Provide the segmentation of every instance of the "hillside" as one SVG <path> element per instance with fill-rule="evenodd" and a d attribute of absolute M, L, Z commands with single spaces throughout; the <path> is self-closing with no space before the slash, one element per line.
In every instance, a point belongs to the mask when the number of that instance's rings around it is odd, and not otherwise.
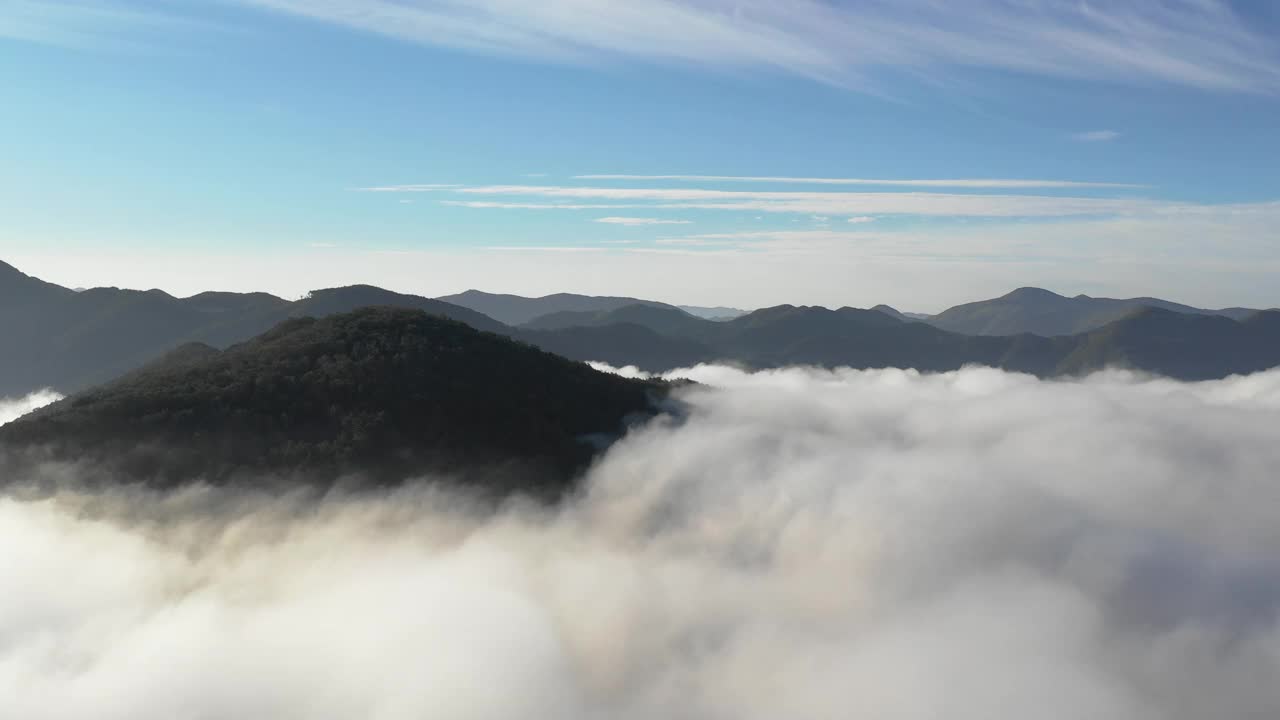
<path fill-rule="evenodd" d="M 469 290 L 462 293 L 440 297 L 439 300 L 479 312 L 507 325 L 516 326 L 523 325 L 540 317 L 557 313 L 598 313 L 634 305 L 642 305 L 672 309 L 678 309 L 670 304 L 627 297 L 595 296 L 561 293 L 533 298 L 507 294 L 496 294 L 475 290 Z"/>
<path fill-rule="evenodd" d="M 924 371 L 946 371 L 977 363 L 1040 376 L 1077 375 L 1115 365 L 1185 379 L 1218 378 L 1280 366 L 1280 311 L 1254 313 L 1241 322 L 1223 316 L 1189 314 L 1144 307 L 1089 333 L 1051 337 L 1030 334 L 977 336 L 948 332 L 923 322 L 899 320 L 879 310 L 784 306 L 763 309 L 724 323 L 689 318 L 673 325 L 670 318 L 647 308 L 630 315 L 630 322 L 606 323 L 611 313 L 578 317 L 589 324 L 543 331 L 521 330 L 521 338 L 574 359 L 601 360 L 617 365 L 633 364 L 654 373 L 703 362 L 725 362 L 757 369 L 793 365 L 913 368 Z"/>
<path fill-rule="evenodd" d="M 543 349 L 574 360 L 603 362 L 619 367 L 632 365 L 646 371 L 658 373 L 677 368 L 693 366 L 699 363 L 732 359 L 697 340 L 667 335 L 635 323 L 617 323 L 600 326 L 573 327 L 544 331 L 523 329 L 517 332 L 516 337 Z"/>
<path fill-rule="evenodd" d="M 1186 380 L 1203 380 L 1256 372 L 1280 365 L 1280 311 L 1257 312 L 1241 322 L 1222 316 L 1189 314 L 1148 307 L 1136 311 L 1116 322 L 1076 338 L 1071 351 L 1056 367 L 1057 372 L 1065 374 L 1081 374 L 1109 367 L 1130 368 Z"/>
<path fill-rule="evenodd" d="M 722 306 L 708 307 L 702 306 L 680 305 L 680 309 L 692 315 L 705 319 L 719 321 L 730 320 L 748 313 L 749 311 L 731 307 Z"/>
<path fill-rule="evenodd" d="M 1123 299 L 1095 298 L 1084 295 L 1066 297 L 1043 289 L 1024 287 L 998 298 L 955 306 L 925 320 L 936 327 L 953 332 L 972 335 L 1010 335 L 1030 333 L 1048 337 L 1089 332 L 1121 319 L 1142 307 L 1153 307 L 1176 313 L 1219 316 L 1241 321 L 1258 311 L 1244 308 L 1229 308 L 1217 310 L 1207 310 L 1149 297 Z"/>
<path fill-rule="evenodd" d="M 525 329 L 538 330 L 557 330 L 574 327 L 594 327 L 624 323 L 632 323 L 644 326 L 656 332 L 677 337 L 694 337 L 714 332 L 723 322 L 698 317 L 677 308 L 646 305 L 629 305 L 605 311 L 585 312 L 560 312 L 538 317 L 520 327 Z"/>
<path fill-rule="evenodd" d="M 1274 314 L 1241 309 L 1203 311 L 1149 297 L 1122 301 L 1081 297 L 1069 298 L 1027 287 L 999 299 L 957 307 L 924 322 L 884 305 L 869 310 L 781 305 L 716 322 L 672 306 L 629 299 L 558 295 L 535 299 L 464 292 L 470 300 L 515 300 L 525 314 L 537 311 L 527 300 L 610 306 L 606 309 L 564 310 L 534 317 L 521 327 L 510 327 L 472 308 L 362 285 L 318 290 L 295 302 L 264 294 L 207 293 L 179 299 L 162 292 L 98 288 L 77 292 L 29 277 L 8 266 L 0 266 L 0 338 L 0 396 L 19 396 L 48 386 L 68 394 L 118 377 L 187 342 L 223 349 L 264 332 L 291 317 L 325 317 L 372 305 L 413 309 L 459 321 L 478 329 L 512 337 L 573 360 L 594 360 L 659 372 L 707 361 L 761 368 L 799 364 L 863 367 L 908 367 L 923 370 L 946 370 L 977 363 L 1043 375 L 1073 374 L 1112 364 L 1187 378 L 1221 377 L 1244 368 L 1264 368 L 1280 364 L 1272 351 Z M 1174 316 L 1159 322 L 1137 311 L 1154 306 Z M 947 324 L 977 325 L 976 333 L 950 331 Z M 1046 328 L 1044 334 L 1017 331 L 1026 324 Z M 1091 328 L 1070 334 L 1055 331 L 1079 326 Z M 1207 322 L 1176 322 L 1178 318 Z"/>
<path fill-rule="evenodd" d="M 465 322 L 479 329 L 502 332 L 505 326 L 475 311 L 426 298 L 399 294 L 367 286 L 319 290 L 294 303 L 263 293 L 206 293 L 180 299 L 158 290 L 143 291 L 113 288 L 95 288 L 78 292 L 32 278 L 0 262 L 0 338 L 0 397 L 24 394 L 38 388 L 53 387 L 67 394 L 110 380 L 185 342 L 202 342 L 219 348 L 251 338 L 292 317 L 319 317 L 374 305 L 389 305 L 423 310 Z"/>
<path fill-rule="evenodd" d="M 221 351 L 202 345 L 186 345 L 137 372 L 49 407 L 0 430 L 0 446 L 18 458 L 45 457 L 86 462 L 102 475 L 168 486 L 201 478 L 216 483 L 259 480 L 266 477 L 324 485 L 352 473 L 371 483 L 394 482 L 425 473 L 450 475 L 487 490 L 561 492 L 592 457 L 595 441 L 620 434 L 629 418 L 650 415 L 665 386 L 611 376 L 500 336 L 419 311 L 376 308 L 317 319 L 291 319 L 252 341 Z"/>

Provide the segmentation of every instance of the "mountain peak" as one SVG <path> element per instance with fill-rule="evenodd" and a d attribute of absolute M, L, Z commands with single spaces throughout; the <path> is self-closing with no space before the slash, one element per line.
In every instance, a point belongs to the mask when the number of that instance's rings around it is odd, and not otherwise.
<path fill-rule="evenodd" d="M 193 343 L 182 347 L 141 371 L 86 392 L 48 412 L 3 427 L 0 439 L 9 449 L 47 448 L 53 457 L 101 458 L 119 478 L 170 485 L 198 479 L 221 483 L 268 478 L 322 484 L 359 472 L 377 483 L 434 475 L 479 483 L 478 489 L 501 492 L 511 488 L 492 486 L 495 477 L 533 482 L 518 489 L 560 492 L 593 455 L 588 438 L 622 433 L 630 417 L 654 413 L 653 400 L 665 392 L 663 384 L 618 377 L 452 320 L 415 310 L 368 308 L 319 319 L 294 319 L 255 339 L 223 351 Z"/>
<path fill-rule="evenodd" d="M 1027 286 L 1016 289 L 1002 297 L 1001 299 L 1005 299 L 1023 301 L 1037 301 L 1060 300 L 1066 299 L 1065 297 L 1051 291 L 1040 288 Z"/>
<path fill-rule="evenodd" d="M 11 307 L 20 304 L 38 303 L 73 293 L 71 290 L 49 283 L 28 275 L 4 261 L 0 261 L 0 300 Z"/>

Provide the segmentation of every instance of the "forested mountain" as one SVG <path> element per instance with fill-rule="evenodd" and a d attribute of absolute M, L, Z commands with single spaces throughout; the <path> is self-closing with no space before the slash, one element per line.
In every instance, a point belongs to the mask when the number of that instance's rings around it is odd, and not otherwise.
<path fill-rule="evenodd" d="M 1202 380 L 1261 371 L 1280 365 L 1280 310 L 1255 312 L 1240 321 L 1217 315 L 1199 315 L 1146 307 L 1090 333 L 1072 338 L 1072 350 L 1055 369 L 1059 373 L 1081 374 L 1109 367 L 1131 368 L 1187 380 Z"/>
<path fill-rule="evenodd" d="M 864 367 L 891 366 L 943 371 L 976 362 L 1045 376 L 1083 372 L 1112 364 L 1187 378 L 1221 377 L 1231 373 L 1280 365 L 1275 349 L 1276 313 L 1233 309 L 1210 312 L 1162 301 L 1066 298 L 1043 290 L 1023 289 L 997 300 L 958 307 L 922 322 L 885 305 L 870 309 L 780 306 L 758 310 L 729 320 L 712 321 L 662 303 L 616 304 L 630 299 L 559 295 L 541 299 L 610 307 L 559 311 L 532 317 L 521 327 L 510 327 L 474 309 L 363 285 L 316 291 L 293 303 L 267 294 L 206 293 L 182 300 L 160 292 L 101 288 L 77 292 L 28 277 L 6 265 L 0 266 L 0 396 L 21 395 L 47 386 L 69 393 L 119 376 L 184 343 L 199 342 L 219 349 L 249 339 L 291 317 L 322 317 L 372 305 L 410 308 L 457 320 L 475 328 L 509 336 L 575 360 L 595 360 L 657 372 L 704 362 L 726 362 L 758 368 L 797 364 Z M 1076 334 L 1003 333 L 1028 322 L 1052 329 L 1092 325 L 1115 315 L 1113 320 Z M 983 332 L 964 334 L 941 328 L 966 314 Z M 513 297 L 471 292 L 453 297 L 502 303 Z M 521 298 L 515 298 L 519 318 L 538 311 Z M 1172 306 L 1154 314 L 1143 308 Z"/>
<path fill-rule="evenodd" d="M 569 311 L 554 313 L 539 317 L 521 326 L 522 329 L 543 330 L 556 330 L 573 327 L 594 327 L 626 323 L 639 324 L 661 333 L 676 336 L 699 335 L 719 326 L 721 322 L 697 317 L 678 308 L 636 304 L 603 311 L 573 312 Z"/>
<path fill-rule="evenodd" d="M 534 298 L 508 294 L 496 294 L 475 290 L 469 290 L 462 293 L 440 297 L 439 300 L 478 311 L 511 326 L 532 325 L 545 318 L 567 314 L 600 314 L 631 306 L 642 306 L 680 311 L 686 314 L 704 319 L 717 320 L 728 320 L 744 315 L 746 311 L 729 307 L 676 306 L 666 303 L 627 297 L 605 296 L 591 296 L 563 293 Z"/>
<path fill-rule="evenodd" d="M 293 318 L 254 340 L 223 350 L 191 343 L 112 383 L 79 394 L 0 429 L 0 443 L 10 464 L 49 458 L 82 462 L 101 478 L 123 478 L 164 485 L 200 480 L 221 483 L 276 477 L 290 482 L 329 483 L 354 472 L 361 482 L 393 482 L 424 473 L 449 476 L 499 492 L 513 489 L 561 492 L 603 440 L 619 434 L 630 419 L 652 415 L 666 391 L 664 384 L 618 378 L 498 335 L 478 331 L 458 322 L 413 310 L 370 308 L 320 319 Z"/>
<path fill-rule="evenodd" d="M 688 318 L 673 323 L 673 318 L 648 308 L 577 317 L 585 324 L 537 332 L 522 329 L 521 337 L 569 358 L 604 361 L 659 372 L 700 362 L 726 362 L 757 368 L 800 365 L 867 367 L 905 367 L 928 371 L 953 370 L 968 364 L 981 364 L 1044 376 L 1080 374 L 1112 365 L 1188 379 L 1217 378 L 1280 366 L 1280 311 L 1255 312 L 1240 322 L 1227 317 L 1174 312 L 1155 308 L 1140 308 L 1096 331 L 1068 336 L 1045 337 L 1032 334 L 990 336 L 954 334 L 923 322 L 899 320 L 878 310 L 784 306 L 763 309 L 724 323 Z M 617 316 L 625 316 L 628 322 L 607 322 Z"/>
<path fill-rule="evenodd" d="M 116 377 L 185 342 L 203 342 L 219 348 L 254 337 L 290 317 L 322 316 L 373 305 L 390 305 L 419 309 L 456 319 L 483 330 L 502 331 L 505 326 L 475 311 L 430 299 L 398 294 L 365 285 L 318 291 L 294 303 L 267 294 L 205 293 L 188 298 L 176 298 L 158 290 L 142 291 L 111 288 L 96 288 L 78 292 L 29 277 L 11 266 L 0 263 L 0 397 L 25 393 L 45 386 L 69 393 Z"/>
<path fill-rule="evenodd" d="M 627 297 L 591 296 L 563 293 L 534 298 L 505 294 L 496 294 L 475 290 L 469 290 L 462 293 L 440 297 L 441 301 L 474 310 L 508 325 L 519 326 L 546 315 L 568 312 L 579 313 L 596 313 L 634 305 L 642 305 L 672 309 L 677 309 L 670 304 Z"/>
<path fill-rule="evenodd" d="M 1020 333 L 1031 333 L 1044 336 L 1070 335 L 1092 331 L 1118 320 L 1143 307 L 1152 307 L 1185 314 L 1221 316 L 1237 320 L 1243 320 L 1258 311 L 1244 308 L 1208 310 L 1148 297 L 1125 299 L 1095 298 L 1084 295 L 1067 297 L 1039 288 L 1023 287 L 999 298 L 955 306 L 926 320 L 937 327 L 954 332 L 973 335 L 1012 335 Z"/>
<path fill-rule="evenodd" d="M 731 307 L 719 306 L 712 307 L 680 305 L 679 309 L 701 318 L 720 321 L 733 319 L 739 317 L 748 313 L 749 311 Z"/>

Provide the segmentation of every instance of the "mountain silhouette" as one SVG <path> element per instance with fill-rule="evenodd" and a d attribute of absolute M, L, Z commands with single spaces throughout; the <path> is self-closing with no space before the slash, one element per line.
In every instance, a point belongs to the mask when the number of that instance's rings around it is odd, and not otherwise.
<path fill-rule="evenodd" d="M 484 314 L 507 325 L 516 326 L 523 325 L 537 318 L 555 313 L 571 312 L 578 313 L 595 313 L 633 305 L 643 305 L 673 309 L 679 309 L 669 304 L 626 297 L 595 296 L 561 293 L 534 298 L 505 294 L 496 294 L 475 290 L 469 290 L 462 293 L 440 297 L 441 301 L 473 310 Z"/>
<path fill-rule="evenodd" d="M 562 310 L 529 318 L 523 326 L 511 327 L 475 309 L 364 285 L 318 290 L 295 302 L 265 294 L 207 293 L 179 299 L 162 292 L 97 288 L 77 292 L 38 280 L 5 265 L 0 267 L 0 380 L 0 396 L 22 395 L 48 386 L 68 394 L 119 377 L 184 344 L 195 342 L 222 349 L 260 334 L 290 318 L 327 316 L 373 305 L 414 309 L 459 321 L 477 329 L 511 337 L 573 360 L 596 361 L 660 372 L 704 362 L 724 362 L 757 369 L 793 365 L 914 368 L 924 371 L 952 370 L 968 364 L 982 364 L 1045 376 L 1080 373 L 1113 365 L 1194 380 L 1280 365 L 1274 350 L 1276 312 L 1239 309 L 1205 311 L 1157 299 L 1114 300 L 1061 296 L 1042 289 L 1024 288 L 998 299 L 960 306 L 923 322 L 883 305 L 869 310 L 785 305 L 765 308 L 728 320 L 712 321 L 662 303 L 571 295 L 532 299 L 472 292 L 453 298 L 514 303 L 521 318 L 559 302 L 588 309 Z M 973 333 L 951 331 L 948 324 L 977 326 Z M 1042 328 L 1040 334 L 1017 329 L 1027 324 Z M 1056 331 L 1077 326 L 1089 329 L 1067 334 Z"/>
<path fill-rule="evenodd" d="M 78 292 L 32 278 L 5 264 L 0 264 L 0 365 L 0 397 L 24 394 L 40 387 L 53 387 L 67 394 L 118 377 L 182 343 L 201 342 L 220 348 L 251 338 L 292 317 L 320 317 L 368 306 L 387 305 L 417 309 L 458 320 L 482 330 L 505 331 L 505 326 L 477 312 L 432 299 L 395 293 L 365 285 L 317 291 L 294 303 L 263 293 L 205 293 L 180 299 L 158 290 L 141 291 L 113 288 L 93 288 Z"/>
<path fill-rule="evenodd" d="M 601 443 L 621 433 L 629 420 L 653 415 L 666 385 L 615 377 L 498 335 L 417 310 L 370 308 L 319 319 L 292 318 L 257 338 L 224 350 L 196 343 L 186 344 L 133 373 L 55 404 L 0 429 L 0 443 L 10 462 L 61 460 L 84 463 L 94 476 L 169 486 L 197 480 L 218 483 L 278 481 L 322 486 L 351 475 L 360 484 L 385 484 L 423 475 L 451 478 L 489 492 L 564 492 Z"/>
<path fill-rule="evenodd" d="M 879 310 L 785 306 L 766 308 L 723 323 L 685 317 L 678 321 L 649 308 L 559 317 L 556 330 L 520 331 L 524 339 L 570 358 L 636 366 L 651 372 L 662 372 L 703 362 L 724 362 L 756 369 L 795 365 L 866 368 L 897 367 L 929 371 L 951 371 L 974 363 L 1045 377 L 1082 374 L 1107 367 L 1123 367 L 1190 380 L 1218 378 L 1280 366 L 1280 311 L 1253 312 L 1240 322 L 1224 316 L 1183 313 L 1141 306 L 1097 330 L 1073 335 L 1046 337 L 1028 333 L 1012 335 L 966 335 L 943 330 L 924 322 L 897 319 Z M 584 325 L 561 327 L 574 317 Z M 628 322 L 609 323 L 609 319 L 626 315 Z"/>
<path fill-rule="evenodd" d="M 973 335 L 1011 335 L 1029 333 L 1045 336 L 1070 335 L 1092 331 L 1123 318 L 1142 307 L 1152 307 L 1177 313 L 1221 316 L 1241 321 L 1258 311 L 1244 308 L 1207 310 L 1155 298 L 1144 297 L 1127 299 L 1094 298 L 1086 295 L 1067 297 L 1039 288 L 1023 287 L 998 298 L 955 306 L 925 321 L 944 330 Z"/>

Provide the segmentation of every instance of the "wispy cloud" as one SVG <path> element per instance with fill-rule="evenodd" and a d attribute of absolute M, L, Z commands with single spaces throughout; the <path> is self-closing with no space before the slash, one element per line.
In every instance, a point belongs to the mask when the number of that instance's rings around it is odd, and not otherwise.
<path fill-rule="evenodd" d="M 863 178 L 827 178 L 767 176 L 675 175 L 648 175 L 596 174 L 573 176 L 575 180 L 608 181 L 659 181 L 686 182 L 798 184 L 900 187 L 992 189 L 1085 188 L 1134 189 L 1148 186 L 1126 183 L 1031 179 L 986 179 L 978 178 L 956 179 L 885 179 Z"/>
<path fill-rule="evenodd" d="M 432 192 L 463 187 L 461 184 L 438 183 L 431 183 L 429 184 L 407 184 L 367 187 L 357 188 L 359 192 L 390 193 L 427 192 Z"/>
<path fill-rule="evenodd" d="M 518 252 L 544 252 L 567 253 L 582 253 L 605 252 L 607 248 L 587 246 L 490 246 L 484 249 L 491 251 Z"/>
<path fill-rule="evenodd" d="M 1002 194 L 963 194 L 920 192 L 843 192 L 749 191 L 685 188 L 641 188 L 516 185 L 492 185 L 459 188 L 453 192 L 467 195 L 536 197 L 548 199 L 548 203 L 510 202 L 487 200 L 470 203 L 469 207 L 497 207 L 531 209 L 596 209 L 618 205 L 590 205 L 583 202 L 624 203 L 630 207 L 689 210 L 693 209 L 785 213 L 813 216 L 852 216 L 903 215 L 967 217 L 1044 217 L 1129 214 L 1177 206 L 1167 202 L 1137 198 L 1080 197 Z"/>
<path fill-rule="evenodd" d="M 202 14 L 194 13 L 176 3 L 145 2 L 140 0 L 3 0 L 0 4 L 0 40 L 12 40 L 77 49 L 133 54 L 151 52 L 182 52 L 190 48 L 191 39 L 211 34 L 222 35 L 241 35 L 245 30 Z"/>
<path fill-rule="evenodd" d="M 1112 141 L 1120 137 L 1120 132 L 1113 130 L 1094 130 L 1096 131 L 1081 132 L 1072 135 L 1072 138 L 1081 142 L 1107 142 Z"/>
<path fill-rule="evenodd" d="M 701 233 L 655 240 L 658 245 L 715 246 L 758 254 L 801 255 L 825 258 L 832 262 L 893 259 L 914 262 L 976 260 L 985 263 L 1087 263 L 1097 271 L 1096 264 L 1138 267 L 1153 264 L 1190 269 L 1201 268 L 1206 274 L 1226 269 L 1230 272 L 1280 270 L 1280 202 L 1168 208 L 1162 211 L 1122 217 L 1036 220 L 1033 224 L 999 222 L 957 227 L 921 227 L 911 230 L 835 230 L 827 229 L 765 230 Z M 1211 257 L 1206 251 L 1205 238 L 1215 238 Z"/>
<path fill-rule="evenodd" d="M 593 222 L 608 224 L 636 227 L 663 225 L 680 225 L 691 224 L 691 221 L 685 220 L 660 219 L 652 218 L 629 217 L 607 217 L 597 219 Z"/>
<path fill-rule="evenodd" d="M 629 0 L 294 0 L 238 0 L 244 4 L 430 45 L 561 62 L 596 64 L 620 57 L 717 69 L 768 68 L 847 87 L 879 90 L 876 73 L 888 69 L 937 78 L 968 69 L 990 69 L 1039 75 L 1135 84 L 1167 84 L 1222 91 L 1273 93 L 1280 91 L 1280 67 L 1274 38 L 1238 15 L 1227 0 L 1165 0 L 1158 2 L 1084 3 L 1073 0 L 978 0 L 947 4 L 933 0 L 871 0 L 838 4 L 817 0 L 658 0 L 640 3 Z"/>
<path fill-rule="evenodd" d="M 628 209 L 647 208 L 652 206 L 640 204 L 583 204 L 561 203 L 518 203 L 510 202 L 442 200 L 441 205 L 479 209 L 541 210 L 577 210 Z"/>
<path fill-rule="evenodd" d="M 855 216 L 847 219 L 848 224 L 863 224 L 873 222 L 877 219 L 871 216 Z"/>

